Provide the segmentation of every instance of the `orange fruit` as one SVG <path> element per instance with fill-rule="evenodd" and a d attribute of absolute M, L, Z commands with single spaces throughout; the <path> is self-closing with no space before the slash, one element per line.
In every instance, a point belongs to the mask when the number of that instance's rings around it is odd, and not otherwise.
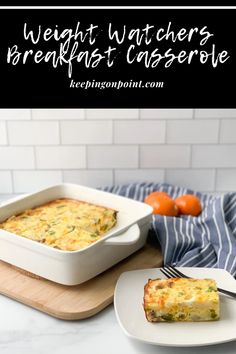
<path fill-rule="evenodd" d="M 187 195 L 183 195 L 175 199 L 175 202 L 179 210 L 180 215 L 181 214 L 188 215 L 197 216 L 201 213 L 202 209 L 201 203 L 199 198 L 197 196 L 189 194 L 185 194 Z"/>
<path fill-rule="evenodd" d="M 146 203 L 153 207 L 153 214 L 157 214 L 169 216 L 177 216 L 178 214 L 178 209 L 175 203 L 175 202 L 167 193 L 163 192 L 153 192 L 146 197 L 144 201 Z"/>
<path fill-rule="evenodd" d="M 154 199 L 158 197 L 163 197 L 161 196 L 171 198 L 169 194 L 165 192 L 161 191 L 156 191 L 151 193 L 144 199 L 146 200 L 147 198 L 152 199 L 150 198 L 154 198 Z"/>

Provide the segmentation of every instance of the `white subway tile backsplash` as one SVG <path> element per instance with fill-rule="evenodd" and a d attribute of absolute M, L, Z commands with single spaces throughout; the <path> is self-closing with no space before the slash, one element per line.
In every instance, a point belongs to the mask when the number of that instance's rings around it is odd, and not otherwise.
<path fill-rule="evenodd" d="M 192 155 L 192 166 L 195 167 L 205 168 L 206 167 L 215 168 L 220 167 L 218 168 L 225 167 L 236 167 L 236 145 L 201 145 L 193 146 Z"/>
<path fill-rule="evenodd" d="M 0 205 L 6 203 L 4 202 L 8 202 L 11 199 L 15 199 L 18 195 L 19 197 L 19 194 L 15 194 L 11 192 L 12 193 L 0 193 Z"/>
<path fill-rule="evenodd" d="M 161 143 L 165 142 L 165 121 L 156 121 L 152 120 L 142 121 L 138 120 L 136 121 L 114 121 L 114 142 L 118 144 L 144 144 Z"/>
<path fill-rule="evenodd" d="M 30 120 L 31 118 L 31 110 L 29 109 L 0 109 L 0 120 Z"/>
<path fill-rule="evenodd" d="M 138 119 L 139 117 L 139 110 L 137 109 L 90 109 L 86 110 L 86 118 L 89 119 L 102 119 L 100 120 L 107 119 L 119 119 L 117 120 L 124 119 Z"/>
<path fill-rule="evenodd" d="M 64 171 L 63 174 L 63 178 L 64 182 L 70 183 L 74 183 L 84 185 L 95 188 L 111 185 L 113 184 L 113 174 L 112 170 L 70 170 L 68 171 Z"/>
<path fill-rule="evenodd" d="M 110 121 L 65 121 L 67 122 L 61 121 L 61 130 L 62 144 L 112 144 L 112 122 Z"/>
<path fill-rule="evenodd" d="M 110 146 L 88 146 L 88 167 L 91 168 L 138 168 L 138 146 L 118 146 L 112 145 Z"/>
<path fill-rule="evenodd" d="M 122 170 L 115 170 L 115 184 L 122 184 L 138 182 L 154 182 L 159 183 L 164 182 L 164 170 L 162 169 L 135 169 L 133 170 L 126 169 Z"/>
<path fill-rule="evenodd" d="M 39 120 L 80 120 L 85 118 L 85 111 L 82 109 L 33 109 L 32 112 L 32 119 Z"/>
<path fill-rule="evenodd" d="M 40 171 L 36 170 L 38 171 L 13 171 L 14 192 L 17 193 L 33 192 L 39 189 L 45 188 L 54 184 L 58 184 L 62 183 L 62 172 L 60 171 Z"/>
<path fill-rule="evenodd" d="M 236 143 L 236 119 L 225 119 L 221 121 L 220 138 L 220 143 L 226 143 L 224 144 L 231 143 Z"/>
<path fill-rule="evenodd" d="M 0 147 L 0 169 L 32 169 L 35 167 L 34 152 L 32 147 Z"/>
<path fill-rule="evenodd" d="M 86 168 L 86 152 L 84 146 L 58 146 L 56 147 L 36 147 L 36 158 L 37 168 L 42 169 L 71 169 Z"/>
<path fill-rule="evenodd" d="M 236 109 L 196 109 L 195 112 L 195 118 L 214 118 L 236 118 Z"/>
<path fill-rule="evenodd" d="M 15 122 L 11 121 L 12 122 L 8 122 L 8 129 L 9 141 L 10 145 L 50 145 L 59 144 L 60 140 L 59 139 L 59 126 L 58 122 L 39 122 L 34 121 L 24 122 L 25 121 L 19 122 L 20 121 Z"/>
<path fill-rule="evenodd" d="M 141 109 L 140 112 L 140 118 L 143 119 L 192 119 L 193 117 L 193 109 Z"/>
<path fill-rule="evenodd" d="M 218 143 L 219 124 L 219 120 L 202 120 L 184 121 L 180 121 L 174 120 L 176 121 L 167 121 L 167 143 L 178 143 L 182 144 L 185 143 L 189 144 L 200 143 Z"/>
<path fill-rule="evenodd" d="M 190 155 L 191 153 L 190 146 L 184 145 L 152 145 L 150 146 L 141 146 L 140 151 L 140 167 L 143 168 L 175 168 L 173 167 L 179 168 L 190 167 Z"/>
<path fill-rule="evenodd" d="M 179 169 L 169 169 L 171 170 L 166 170 L 166 182 L 175 185 L 195 190 L 200 191 L 214 191 L 215 187 L 215 173 L 214 169 Z"/>
<path fill-rule="evenodd" d="M 6 194 L 8 193 L 12 193 L 13 191 L 12 186 L 12 182 L 11 175 L 10 171 L 0 171 L 0 193 Z"/>
<path fill-rule="evenodd" d="M 7 143 L 7 137 L 6 124 L 5 122 L 1 122 L 0 120 L 0 145 L 6 145 Z"/>
<path fill-rule="evenodd" d="M 25 193 L 54 183 L 67 182 L 84 184 L 93 187 L 109 185 L 116 183 L 142 182 L 143 181 L 166 182 L 210 193 L 236 190 L 236 109 L 119 109 L 0 109 L 0 193 L 7 195 L 11 193 Z"/>
<path fill-rule="evenodd" d="M 216 191 L 223 191 L 221 190 L 228 191 L 236 191 L 236 169 L 218 169 L 216 173 Z"/>

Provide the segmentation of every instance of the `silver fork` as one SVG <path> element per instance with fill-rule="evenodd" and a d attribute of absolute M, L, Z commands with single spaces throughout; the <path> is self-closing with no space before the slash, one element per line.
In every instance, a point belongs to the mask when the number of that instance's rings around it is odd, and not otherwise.
<path fill-rule="evenodd" d="M 160 271 L 168 278 L 190 278 L 190 277 L 184 274 L 174 267 L 169 265 L 161 268 L 160 267 Z M 223 294 L 227 295 L 231 297 L 236 298 L 236 293 L 234 292 L 229 291 L 221 288 L 217 288 L 218 291 Z"/>

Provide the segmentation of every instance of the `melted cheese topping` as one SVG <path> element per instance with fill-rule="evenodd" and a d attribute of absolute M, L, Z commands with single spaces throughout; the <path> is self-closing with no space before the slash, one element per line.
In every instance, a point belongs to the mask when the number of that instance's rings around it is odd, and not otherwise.
<path fill-rule="evenodd" d="M 169 321 L 206 321 L 219 319 L 219 297 L 215 281 L 211 279 L 202 279 L 172 278 L 170 279 L 163 279 L 149 280 L 145 286 L 144 301 L 144 309 L 148 320 L 152 322 Z"/>
<path fill-rule="evenodd" d="M 0 224 L 0 228 L 20 236 L 28 238 L 58 249 L 69 251 L 73 251 L 81 249 L 90 245 L 98 240 L 116 224 L 116 219 L 117 211 L 99 206 L 71 199 L 59 199 L 33 209 L 26 210 L 20 214 L 12 217 Z"/>

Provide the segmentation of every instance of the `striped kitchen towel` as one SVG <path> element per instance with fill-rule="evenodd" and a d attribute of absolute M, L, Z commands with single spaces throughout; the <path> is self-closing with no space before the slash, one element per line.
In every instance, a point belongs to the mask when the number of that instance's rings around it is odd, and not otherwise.
<path fill-rule="evenodd" d="M 203 208 L 202 213 L 197 217 L 188 216 L 172 217 L 157 215 L 153 215 L 152 230 L 158 239 L 161 246 L 165 264 L 171 264 L 177 266 L 187 266 L 223 268 L 230 272 L 236 278 L 236 193 L 230 193 L 222 195 L 212 195 L 204 194 L 187 189 L 173 186 L 168 184 L 154 183 L 134 183 L 136 184 L 120 185 L 102 188 L 103 190 L 141 201 L 150 193 L 154 191 L 166 191 L 173 199 L 183 194 L 195 194 L 200 198 Z"/>

